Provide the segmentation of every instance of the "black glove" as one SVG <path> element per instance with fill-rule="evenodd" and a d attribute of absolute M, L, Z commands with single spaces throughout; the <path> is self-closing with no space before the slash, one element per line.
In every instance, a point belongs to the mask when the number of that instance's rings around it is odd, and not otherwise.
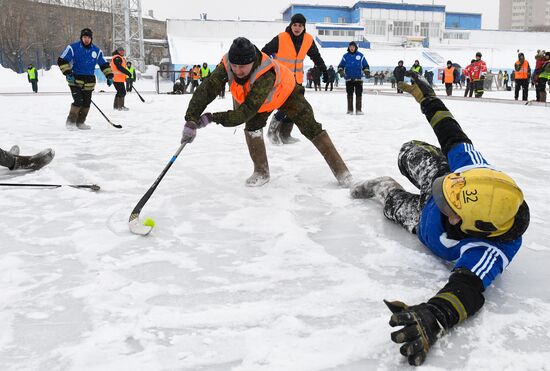
<path fill-rule="evenodd" d="M 371 74 L 370 75 L 370 70 L 368 68 L 364 68 L 366 69 L 363 69 L 363 71 L 365 75 L 366 78 L 370 78 Z"/>
<path fill-rule="evenodd" d="M 415 72 L 407 71 L 404 76 L 410 77 L 415 83 L 414 85 L 409 84 L 402 81 L 398 82 L 398 88 L 411 94 L 415 98 L 418 103 L 422 103 L 424 100 L 434 98 L 436 97 L 435 92 L 426 79 Z"/>
<path fill-rule="evenodd" d="M 391 327 L 400 326 L 405 326 L 401 329 L 391 333 L 391 337 L 392 341 L 399 344 L 404 343 L 400 348 L 400 353 L 408 358 L 409 365 L 418 366 L 423 363 L 430 348 L 437 340 L 440 333 L 446 326 L 446 321 L 444 315 L 436 305 L 428 303 L 423 303 L 410 307 L 399 301 L 388 302 L 384 300 L 385 303 L 393 313 L 389 323 Z"/>
<path fill-rule="evenodd" d="M 338 71 L 339 76 L 343 78 L 344 78 L 345 75 L 344 70 L 343 68 L 339 68 Z"/>

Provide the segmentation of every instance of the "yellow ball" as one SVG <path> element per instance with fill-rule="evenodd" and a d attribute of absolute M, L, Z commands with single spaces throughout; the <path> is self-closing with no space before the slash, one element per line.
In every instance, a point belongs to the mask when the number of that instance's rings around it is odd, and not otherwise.
<path fill-rule="evenodd" d="M 144 226 L 154 227 L 155 225 L 155 224 L 154 220 L 150 218 L 146 218 L 144 222 L 143 223 Z"/>

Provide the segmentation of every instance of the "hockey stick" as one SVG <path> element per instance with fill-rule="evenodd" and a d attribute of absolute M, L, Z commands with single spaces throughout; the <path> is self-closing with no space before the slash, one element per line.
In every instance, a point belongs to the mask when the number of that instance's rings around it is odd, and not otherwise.
<path fill-rule="evenodd" d="M 115 124 L 109 120 L 109 119 L 95 103 L 94 103 L 92 99 L 91 102 L 103 116 L 107 121 L 109 124 L 118 129 L 121 129 L 122 127 L 121 125 Z"/>
<path fill-rule="evenodd" d="M 144 98 L 140 95 L 139 91 L 137 91 L 137 90 L 132 84 L 132 89 L 135 90 L 135 91 L 140 99 L 141 101 L 145 103 L 145 102 Z"/>
<path fill-rule="evenodd" d="M 188 142 L 183 142 L 155 181 L 145 194 L 141 198 L 132 211 L 128 222 L 129 228 L 132 233 L 141 235 L 145 236 L 149 234 L 152 230 L 154 226 L 146 225 L 142 224 L 139 220 L 139 215 L 142 209 L 153 193 L 165 175 L 172 165 L 176 160 L 178 156 Z"/>
<path fill-rule="evenodd" d="M 66 186 L 74 188 L 89 189 L 94 191 L 98 191 L 100 190 L 100 186 L 93 184 L 85 184 L 73 185 L 67 184 L 69 185 L 57 184 L 32 184 L 22 183 L 24 184 L 16 183 L 0 183 L 0 186 L 15 187 L 38 187 L 57 188 L 61 187 Z"/>

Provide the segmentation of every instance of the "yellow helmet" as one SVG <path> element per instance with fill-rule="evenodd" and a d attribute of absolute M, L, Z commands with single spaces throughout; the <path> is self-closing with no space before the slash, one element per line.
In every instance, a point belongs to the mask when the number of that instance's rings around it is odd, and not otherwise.
<path fill-rule="evenodd" d="M 436 179 L 433 184 L 433 195 L 437 205 L 442 210 L 443 197 L 450 208 L 463 220 L 460 228 L 463 232 L 471 234 L 481 234 L 491 238 L 504 234 L 513 226 L 515 217 L 524 199 L 523 194 L 512 178 L 501 172 L 485 168 L 477 168 L 458 173 L 452 173 Z"/>

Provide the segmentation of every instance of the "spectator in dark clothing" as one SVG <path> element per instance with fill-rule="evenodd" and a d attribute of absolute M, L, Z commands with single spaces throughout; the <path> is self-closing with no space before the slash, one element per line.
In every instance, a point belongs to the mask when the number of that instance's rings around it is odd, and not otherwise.
<path fill-rule="evenodd" d="M 313 77 L 312 68 L 309 68 L 306 74 L 306 78 L 307 82 L 306 84 L 306 88 L 312 88 L 313 86 Z"/>
<path fill-rule="evenodd" d="M 398 66 L 395 67 L 393 73 L 395 80 L 397 84 L 401 81 L 404 81 L 405 73 L 406 73 L 406 69 L 403 64 L 405 64 L 404 63 L 401 59 L 398 63 Z M 403 92 L 397 85 L 397 93 L 398 93 L 402 94 Z"/>
<path fill-rule="evenodd" d="M 37 71 L 33 64 L 29 64 L 27 71 L 27 75 L 29 83 L 31 83 L 33 92 L 36 93 L 38 92 L 38 76 Z"/>
<path fill-rule="evenodd" d="M 320 86 L 321 80 L 321 73 L 320 69 L 316 66 L 315 66 L 312 71 L 313 78 L 313 82 L 315 90 L 316 92 L 317 90 L 321 91 L 321 84 Z"/>
<path fill-rule="evenodd" d="M 379 79 L 379 73 L 377 72 L 375 72 L 374 76 L 373 74 L 374 80 L 374 85 L 378 85 Z"/>
<path fill-rule="evenodd" d="M 325 82 L 325 91 L 327 91 L 330 84 L 330 91 L 334 90 L 333 89 L 333 84 L 335 80 L 336 74 L 336 73 L 332 65 L 327 69 L 327 79 Z"/>
<path fill-rule="evenodd" d="M 424 72 L 424 76 L 430 85 L 431 86 L 433 86 L 433 79 L 434 75 L 433 71 L 429 70 L 427 70 Z"/>

